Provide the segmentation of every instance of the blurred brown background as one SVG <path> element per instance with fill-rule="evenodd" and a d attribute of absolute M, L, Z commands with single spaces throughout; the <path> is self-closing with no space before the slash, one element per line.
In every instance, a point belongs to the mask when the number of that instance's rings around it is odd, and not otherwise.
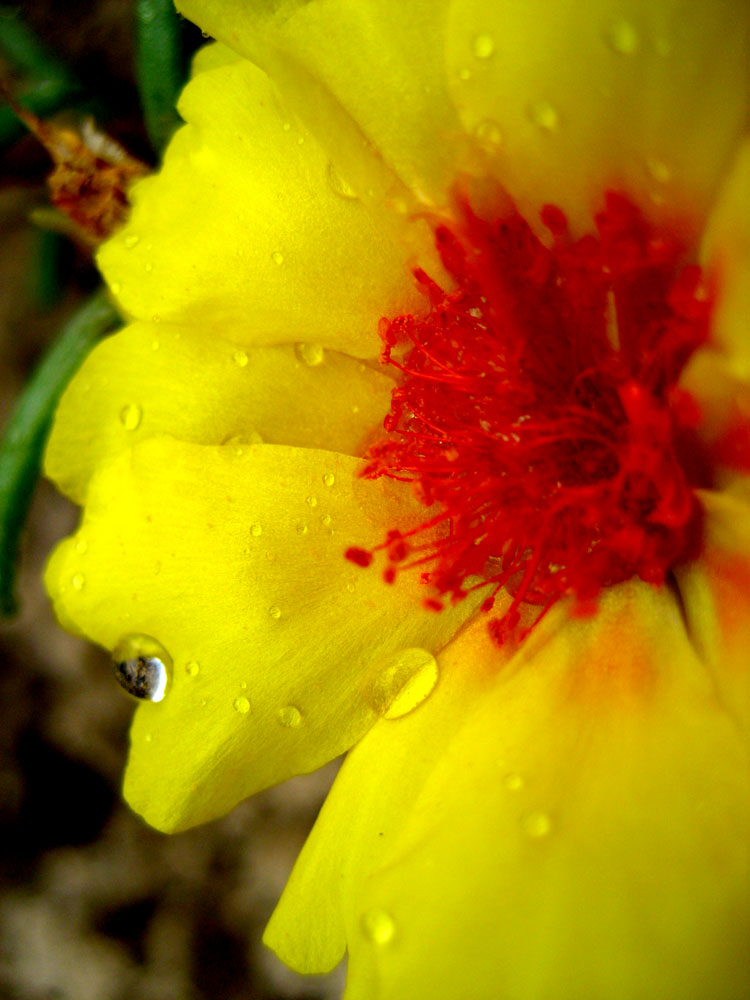
<path fill-rule="evenodd" d="M 296 1000 L 340 997 L 342 976 L 301 978 L 289 972 L 259 943 L 263 928 L 333 776 L 332 768 L 261 795 L 219 822 L 169 838 L 151 830 L 121 802 L 119 791 L 133 704 L 117 687 L 106 654 L 62 632 L 55 623 L 40 581 L 44 562 L 55 542 L 75 525 L 77 512 L 44 481 L 37 489 L 24 541 L 19 585 L 21 612 L 0 630 L 0 998 L 11 1000 Z M 0 175 L 0 422 L 4 425 L 15 399 L 46 345 L 98 281 L 89 256 L 66 240 L 45 237 L 29 221 L 29 212 L 46 204 L 44 179 L 51 163 L 33 138 L 23 137 L 4 150 Z M 20 16 L 57 55 L 74 68 L 87 93 L 103 97 L 109 120 L 99 123 L 139 157 L 153 159 L 143 127 L 133 72 L 133 0 L 86 2 L 29 0 L 0 10 L 0 16 Z M 0 59 L 3 74 L 13 79 L 18 73 Z M 196 28 L 189 45 L 202 41 Z"/>

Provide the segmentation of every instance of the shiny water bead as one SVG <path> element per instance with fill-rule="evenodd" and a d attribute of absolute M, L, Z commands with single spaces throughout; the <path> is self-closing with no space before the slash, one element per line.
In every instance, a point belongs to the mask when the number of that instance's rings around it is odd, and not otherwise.
<path fill-rule="evenodd" d="M 193 677 L 197 676 L 200 672 L 200 663 L 194 660 L 187 663 L 185 668 L 186 672 L 189 676 Z"/>
<path fill-rule="evenodd" d="M 529 117 L 533 123 L 543 131 L 552 132 L 558 129 L 559 123 L 559 115 L 555 107 L 548 100 L 541 100 L 531 103 L 527 109 Z"/>
<path fill-rule="evenodd" d="M 235 363 L 238 367 L 243 368 L 248 365 L 249 359 L 247 352 L 245 350 L 237 349 L 233 354 L 233 359 Z"/>
<path fill-rule="evenodd" d="M 250 532 L 253 537 L 259 537 L 262 533 L 263 529 L 261 524 L 257 523 L 253 523 L 250 527 Z"/>
<path fill-rule="evenodd" d="M 302 362 L 310 367 L 316 367 L 322 364 L 325 358 L 325 353 L 324 349 L 320 344 L 308 343 L 298 343 L 295 348 L 297 356 Z"/>
<path fill-rule="evenodd" d="M 271 260 L 277 265 L 282 265 L 284 261 L 284 255 L 279 251 L 275 251 L 271 253 Z"/>
<path fill-rule="evenodd" d="M 363 914 L 361 922 L 362 929 L 366 937 L 374 944 L 382 946 L 391 942 L 394 937 L 396 929 L 395 922 L 390 914 L 381 908 L 374 908 Z"/>
<path fill-rule="evenodd" d="M 172 665 L 171 658 L 163 646 L 156 640 L 149 636 L 140 634 L 131 634 L 123 637 L 117 644 L 112 654 L 115 675 L 119 683 L 127 693 L 138 699 L 159 702 L 165 697 Z"/>
<path fill-rule="evenodd" d="M 618 54 L 626 56 L 632 55 L 637 52 L 640 42 L 638 33 L 632 24 L 625 20 L 617 20 L 610 25 L 605 32 L 605 38 L 610 47 Z"/>
<path fill-rule="evenodd" d="M 281 617 L 281 609 L 275 605 L 269 606 L 268 613 L 272 619 L 277 620 Z"/>
<path fill-rule="evenodd" d="M 493 152 L 502 144 L 502 134 L 499 126 L 493 119 L 482 119 L 475 127 L 474 134 L 479 143 L 486 151 Z"/>
<path fill-rule="evenodd" d="M 335 481 L 334 473 L 329 472 L 325 472 L 322 477 L 322 481 L 326 487 L 330 487 L 334 485 Z"/>
<path fill-rule="evenodd" d="M 550 834 L 552 830 L 552 823 L 550 817 L 547 813 L 540 811 L 532 811 L 525 814 L 521 818 L 521 826 L 523 831 L 529 838 L 536 839 L 544 838 Z"/>
<path fill-rule="evenodd" d="M 524 781 L 520 774 L 510 773 L 504 776 L 503 783 L 505 788 L 509 791 L 520 791 L 524 786 Z"/>
<path fill-rule="evenodd" d="M 473 44 L 473 52 L 477 59 L 486 59 L 493 55 L 495 48 L 495 44 L 493 39 L 490 35 L 482 33 L 475 37 Z"/>
<path fill-rule="evenodd" d="M 71 584 L 74 590 L 81 591 L 85 585 L 85 579 L 84 575 L 80 573 L 75 573 L 71 578 Z"/>
<path fill-rule="evenodd" d="M 239 696 L 234 700 L 233 705 L 234 709 L 240 714 L 247 714 L 250 709 L 250 703 L 247 697 L 243 696 Z"/>
<path fill-rule="evenodd" d="M 339 173 L 333 163 L 329 161 L 326 172 L 328 184 L 333 192 L 340 197 L 346 200 L 356 200 L 358 196 L 354 190 L 348 183 Z"/>
<path fill-rule="evenodd" d="M 132 403 L 123 407 L 120 412 L 120 421 L 124 428 L 129 431 L 135 431 L 139 426 L 142 419 L 142 408 L 137 404 Z"/>
<path fill-rule="evenodd" d="M 130 234 L 125 237 L 123 241 L 126 248 L 132 248 L 136 246 L 140 240 L 140 236 L 136 234 Z"/>
<path fill-rule="evenodd" d="M 422 704 L 434 689 L 438 679 L 438 667 L 434 656 L 423 648 L 410 648 L 395 653 L 381 668 L 370 687 L 368 700 L 376 712 L 387 719 L 393 720 L 401 718 Z"/>
<path fill-rule="evenodd" d="M 287 705 L 278 710 L 278 720 L 281 725 L 286 728 L 295 728 L 299 727 L 302 721 L 302 715 L 299 709 L 293 705 Z"/>

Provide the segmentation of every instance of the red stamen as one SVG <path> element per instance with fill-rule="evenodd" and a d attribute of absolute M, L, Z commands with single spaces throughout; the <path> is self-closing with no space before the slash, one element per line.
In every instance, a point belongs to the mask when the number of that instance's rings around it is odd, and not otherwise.
<path fill-rule="evenodd" d="M 376 550 L 386 550 L 388 582 L 408 568 L 428 565 L 423 577 L 436 592 L 424 606 L 442 609 L 444 594 L 456 602 L 481 585 L 492 589 L 481 608 L 489 613 L 501 586 L 514 595 L 509 609 L 489 626 L 500 644 L 518 624 L 523 602 L 541 606 L 540 618 L 562 595 L 576 596 L 579 615 L 589 614 L 602 588 L 635 576 L 659 586 L 677 563 L 696 554 L 701 542 L 701 510 L 693 490 L 710 484 L 710 463 L 695 434 L 701 416 L 694 401 L 676 384 L 689 357 L 707 338 L 711 306 L 700 269 L 686 262 L 684 248 L 673 235 L 656 232 L 627 199 L 611 193 L 596 220 L 598 235 L 572 240 L 562 210 L 548 205 L 540 212 L 552 245 L 538 239 L 517 212 L 492 223 L 478 217 L 463 199 L 457 227 L 437 226 L 435 239 L 443 264 L 457 285 L 446 292 L 420 269 L 413 273 L 430 306 L 427 316 L 404 315 L 381 322 L 382 360 L 404 373 L 383 426 L 389 435 L 369 449 L 364 475 L 413 482 L 418 498 L 438 513 L 410 533 L 393 532 L 372 551 L 350 548 L 345 556 L 360 566 L 369 566 Z"/>

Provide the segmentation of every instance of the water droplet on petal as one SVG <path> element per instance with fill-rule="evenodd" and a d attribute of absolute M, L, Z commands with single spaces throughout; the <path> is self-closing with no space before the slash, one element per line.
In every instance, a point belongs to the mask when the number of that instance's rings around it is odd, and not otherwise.
<path fill-rule="evenodd" d="M 250 531 L 251 535 L 255 537 L 259 537 L 262 533 L 262 528 L 261 524 L 257 523 L 253 523 L 250 527 Z"/>
<path fill-rule="evenodd" d="M 396 653 L 377 676 L 371 688 L 369 700 L 376 712 L 387 719 L 393 720 L 405 716 L 424 702 L 434 689 L 438 679 L 438 667 L 434 656 L 426 650 L 419 648 L 410 648 Z"/>
<path fill-rule="evenodd" d="M 85 585 L 85 579 L 84 575 L 80 573 L 75 573 L 71 578 L 71 584 L 74 589 L 78 591 L 82 590 Z"/>
<path fill-rule="evenodd" d="M 152 272 L 154 267 L 153 262 L 148 261 L 144 265 L 144 270 L 148 273 Z"/>
<path fill-rule="evenodd" d="M 278 620 L 281 616 L 281 610 L 277 605 L 273 605 L 268 609 L 268 613 L 271 618 Z"/>
<path fill-rule="evenodd" d="M 649 158 L 646 162 L 646 168 L 648 173 L 652 179 L 661 184 L 666 184 L 671 180 L 672 174 L 671 170 L 667 164 L 656 158 Z"/>
<path fill-rule="evenodd" d="M 316 496 L 311 495 L 306 497 L 306 502 L 309 506 L 313 507 L 317 506 L 318 501 Z"/>
<path fill-rule="evenodd" d="M 308 526 L 305 521 L 300 521 L 296 523 L 295 529 L 298 534 L 304 534 L 308 533 Z"/>
<path fill-rule="evenodd" d="M 322 479 L 323 483 L 328 487 L 333 486 L 335 481 L 335 477 L 333 473 L 327 472 L 323 474 Z"/>
<path fill-rule="evenodd" d="M 330 514 L 324 514 L 320 516 L 320 520 L 321 524 L 325 527 L 330 527 L 332 522 L 332 518 Z"/>
<path fill-rule="evenodd" d="M 296 728 L 302 723 L 302 715 L 299 709 L 293 705 L 287 705 L 278 710 L 278 720 L 281 725 L 286 728 Z"/>
<path fill-rule="evenodd" d="M 114 295 L 119 295 L 122 290 L 122 286 L 120 282 L 116 281 L 112 281 L 110 284 L 110 288 Z"/>
<path fill-rule="evenodd" d="M 185 668 L 186 672 L 189 676 L 193 677 L 197 676 L 200 672 L 200 663 L 194 660 L 187 663 Z"/>
<path fill-rule="evenodd" d="M 136 246 L 140 240 L 140 236 L 136 234 L 130 234 L 125 237 L 123 241 L 126 248 L 132 248 Z"/>
<path fill-rule="evenodd" d="M 336 195 L 347 200 L 356 200 L 358 196 L 354 190 L 348 183 L 339 173 L 332 162 L 329 161 L 327 168 L 327 179 L 330 187 Z"/>
<path fill-rule="evenodd" d="M 524 781 L 520 774 L 511 773 L 504 776 L 503 783 L 506 789 L 510 791 L 520 791 L 524 785 Z"/>
<path fill-rule="evenodd" d="M 324 348 L 319 344 L 298 343 L 295 348 L 297 356 L 302 362 L 311 367 L 317 367 L 323 363 L 325 355 Z"/>
<path fill-rule="evenodd" d="M 149 636 L 141 634 L 130 634 L 119 640 L 112 653 L 115 675 L 122 688 L 137 699 L 159 702 L 164 698 L 172 665 L 171 657 L 158 641 Z"/>
<path fill-rule="evenodd" d="M 461 68 L 458 73 L 459 79 L 464 82 L 468 81 L 471 77 L 471 71 L 467 68 Z"/>
<path fill-rule="evenodd" d="M 372 943 L 382 946 L 388 944 L 393 938 L 395 934 L 395 923 L 392 917 L 384 909 L 374 908 L 364 914 L 361 921 L 363 932 Z"/>
<path fill-rule="evenodd" d="M 631 23 L 625 20 L 617 20 L 610 25 L 605 32 L 605 40 L 614 51 L 619 54 L 628 56 L 633 54 L 639 49 L 640 41 L 637 31 Z"/>
<path fill-rule="evenodd" d="M 473 44 L 473 52 L 477 59 L 487 59 L 494 53 L 495 49 L 494 39 L 489 35 L 484 33 L 475 37 Z"/>
<path fill-rule="evenodd" d="M 549 835 L 552 829 L 552 823 L 548 814 L 541 811 L 534 811 L 524 814 L 521 819 L 521 825 L 524 832 L 528 837 L 535 839 L 540 839 Z"/>
<path fill-rule="evenodd" d="M 491 119 L 484 119 L 477 124 L 474 131 L 475 136 L 481 145 L 488 151 L 495 151 L 502 143 L 502 135 L 499 127 L 497 123 Z"/>
<path fill-rule="evenodd" d="M 233 359 L 239 368 L 243 368 L 247 366 L 249 360 L 248 355 L 246 351 L 239 349 L 241 350 L 236 350 L 233 354 Z"/>
<path fill-rule="evenodd" d="M 154 339 L 153 341 L 152 339 L 151 347 L 153 351 L 157 351 L 160 347 L 160 343 L 158 339 Z"/>
<path fill-rule="evenodd" d="M 88 550 L 88 544 L 86 540 L 82 538 L 78 538 L 75 543 L 75 550 L 80 554 L 85 554 Z"/>
<path fill-rule="evenodd" d="M 531 103 L 528 108 L 528 114 L 531 121 L 538 127 L 544 131 L 551 132 L 556 131 L 559 125 L 559 116 L 557 110 L 549 101 L 543 100 Z"/>
<path fill-rule="evenodd" d="M 240 696 L 233 701 L 233 706 L 236 711 L 241 714 L 247 714 L 250 709 L 250 703 L 246 696 Z"/>
<path fill-rule="evenodd" d="M 278 251 L 271 252 L 271 259 L 275 264 L 280 265 L 284 263 L 284 257 L 282 253 Z"/>
<path fill-rule="evenodd" d="M 131 431 L 137 429 L 141 422 L 142 418 L 142 408 L 137 404 L 127 404 L 120 412 L 120 422 L 126 430 Z"/>

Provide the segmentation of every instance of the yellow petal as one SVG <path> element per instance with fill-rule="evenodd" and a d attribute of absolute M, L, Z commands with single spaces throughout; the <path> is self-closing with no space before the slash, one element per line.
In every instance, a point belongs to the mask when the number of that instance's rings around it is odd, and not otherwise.
<path fill-rule="evenodd" d="M 311 344 L 247 349 L 186 327 L 139 322 L 100 343 L 68 387 L 58 409 L 46 457 L 46 474 L 77 502 L 83 502 L 89 478 L 97 468 L 137 441 L 163 434 L 202 444 L 262 442 L 320 448 L 350 454 L 362 454 L 367 437 L 380 425 L 389 408 L 392 383 L 386 376 L 348 357 Z"/>
<path fill-rule="evenodd" d="M 281 89 L 285 98 L 354 183 L 377 197 L 388 191 L 394 175 L 421 200 L 442 202 L 462 163 L 462 127 L 448 94 L 444 59 L 447 0 L 359 0 L 355 3 L 327 0 L 310 4 L 300 0 L 274 5 L 257 0 L 180 0 L 179 9 L 203 28 L 261 66 Z"/>
<path fill-rule="evenodd" d="M 729 493 L 704 492 L 701 498 L 706 513 L 705 546 L 700 560 L 676 571 L 689 629 L 704 661 L 713 675 L 718 693 L 728 711 L 746 734 L 750 734 L 750 502 L 733 496 Z"/>
<path fill-rule="evenodd" d="M 153 826 L 170 831 L 214 818 L 256 790 L 321 765 L 354 743 L 411 678 L 399 665 L 398 654 L 414 646 L 434 652 L 444 644 L 471 609 L 471 601 L 438 615 L 422 610 L 423 589 L 409 573 L 392 586 L 384 584 L 376 570 L 363 571 L 345 560 L 343 553 L 350 544 L 375 545 L 389 528 L 423 520 L 424 513 L 404 486 L 357 479 L 358 460 L 327 452 L 270 445 L 219 448 L 151 438 L 122 455 L 91 480 L 82 530 L 58 548 L 48 567 L 47 584 L 62 622 L 112 651 L 124 636 L 150 636 L 163 646 L 173 663 L 167 695 L 159 704 L 144 703 L 135 716 L 125 788 L 126 798 Z"/>
<path fill-rule="evenodd" d="M 313 342 L 363 356 L 376 356 L 381 348 L 376 329 L 381 316 L 424 307 L 409 270 L 412 256 L 424 249 L 427 261 L 434 258 L 432 235 L 424 222 L 410 222 L 396 213 L 370 212 L 332 168 L 328 155 L 282 104 L 263 73 L 246 61 L 237 61 L 200 71 L 185 90 L 178 107 L 189 124 L 177 132 L 167 151 L 162 171 L 132 189 L 133 212 L 129 221 L 99 252 L 98 262 L 123 310 L 139 319 L 178 323 L 216 332 L 244 345 Z"/>
<path fill-rule="evenodd" d="M 750 10 L 745 0 L 569 0 L 491 3 L 486 0 L 454 0 L 446 33 L 452 95 L 468 131 L 477 137 L 502 181 L 529 219 L 545 201 L 562 206 L 577 227 L 588 228 L 607 188 L 625 190 L 658 219 L 684 215 L 694 226 L 702 224 L 748 120 L 748 26 Z"/>
<path fill-rule="evenodd" d="M 293 925 L 309 924 L 313 873 L 303 867 L 330 852 L 335 860 L 319 871 L 319 900 L 331 890 L 340 912 L 323 916 L 350 948 L 346 1000 L 421 998 L 451 1000 L 468 994 L 474 1000 L 596 997 L 600 1000 L 741 997 L 748 983 L 744 954 L 748 919 L 748 828 L 750 808 L 747 743 L 716 696 L 711 679 L 692 648 L 670 593 L 631 582 L 607 593 L 593 621 L 571 621 L 532 640 L 513 661 L 501 666 L 490 644 L 483 647 L 467 633 L 440 655 L 441 675 L 478 672 L 479 678 L 441 684 L 422 708 L 395 724 L 400 729 L 391 736 L 381 721 L 351 753 L 326 806 L 269 931 L 269 940 L 288 961 L 304 957 Z M 399 767 L 411 750 L 417 761 L 419 788 L 409 786 L 405 809 Z M 380 829 L 387 840 L 368 863 L 361 844 L 376 843 Z M 360 852 L 365 870 L 352 875 L 349 859 Z M 449 713 L 456 686 L 470 696 Z M 351 817 L 344 833 L 340 821 L 347 808 Z M 394 750 L 383 752 L 389 736 Z"/>
<path fill-rule="evenodd" d="M 713 340 L 726 356 L 733 375 L 750 382 L 750 140 L 746 140 L 738 152 L 732 171 L 728 173 L 719 199 L 711 218 L 704 242 L 703 255 L 706 265 L 716 274 L 718 299 L 713 324 Z"/>

